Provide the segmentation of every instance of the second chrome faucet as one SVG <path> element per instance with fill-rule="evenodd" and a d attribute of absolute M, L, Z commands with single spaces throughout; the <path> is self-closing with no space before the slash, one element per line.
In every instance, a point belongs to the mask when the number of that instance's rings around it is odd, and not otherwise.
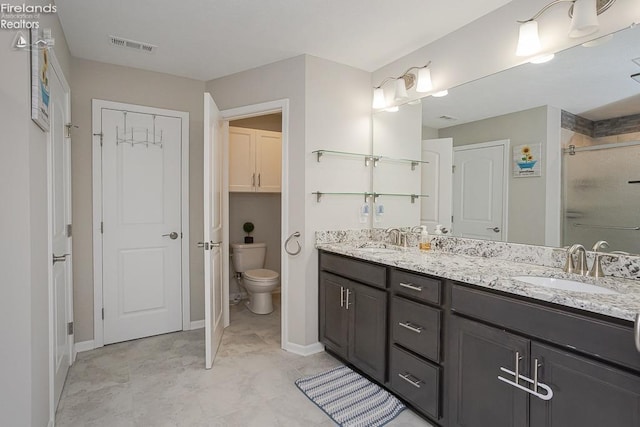
<path fill-rule="evenodd" d="M 595 243 L 592 249 L 595 254 L 594 260 L 591 269 L 588 268 L 586 253 L 584 246 L 580 244 L 573 244 L 567 251 L 566 260 L 564 268 L 565 272 L 583 275 L 588 275 L 594 277 L 603 277 L 604 273 L 602 268 L 601 261 L 601 257 L 609 257 L 614 258 L 618 256 L 616 254 L 602 253 L 601 249 L 609 247 L 609 245 L 606 241 L 602 240 Z M 577 255 L 577 262 L 574 262 L 574 255 Z"/>

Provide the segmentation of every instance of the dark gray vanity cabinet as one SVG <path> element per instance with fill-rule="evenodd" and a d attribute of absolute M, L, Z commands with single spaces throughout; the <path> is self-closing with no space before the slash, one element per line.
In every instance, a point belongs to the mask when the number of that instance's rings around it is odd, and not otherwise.
<path fill-rule="evenodd" d="M 391 291 L 389 328 L 390 338 L 389 388 L 410 403 L 418 410 L 434 420 L 440 420 L 442 403 L 441 395 L 442 383 L 441 350 L 442 328 L 441 289 L 443 285 L 440 280 L 401 270 L 391 269 L 389 278 Z"/>
<path fill-rule="evenodd" d="M 330 254 L 320 253 L 319 305 L 319 324 L 320 341 L 330 350 L 376 380 L 382 383 L 386 380 L 387 346 L 387 307 L 386 268 L 380 266 Z M 358 274 L 362 273 L 367 285 L 348 278 Z"/>
<path fill-rule="evenodd" d="M 640 376 L 637 372 L 617 367 L 609 360 L 596 360 L 604 356 L 613 355 L 633 366 L 634 358 L 640 362 L 640 354 L 627 352 L 626 343 L 616 341 L 617 334 L 625 335 L 626 329 L 612 323 L 458 285 L 453 285 L 451 311 L 467 316 L 473 316 L 480 321 L 461 317 L 455 314 L 450 316 L 448 336 L 449 402 L 449 425 L 471 427 L 497 426 L 532 427 L 593 427 L 608 426 L 625 427 L 640 426 Z M 602 340 L 610 347 L 602 354 L 591 353 L 589 349 L 601 345 Z M 481 322 L 492 321 L 502 317 L 494 327 Z M 555 317 L 556 327 L 544 323 Z M 546 344 L 541 341 L 553 339 L 556 345 Z M 570 330 L 566 327 L 572 322 L 577 322 Z M 514 383 L 518 372 L 518 384 Z M 577 349 L 587 354 L 576 353 Z"/>

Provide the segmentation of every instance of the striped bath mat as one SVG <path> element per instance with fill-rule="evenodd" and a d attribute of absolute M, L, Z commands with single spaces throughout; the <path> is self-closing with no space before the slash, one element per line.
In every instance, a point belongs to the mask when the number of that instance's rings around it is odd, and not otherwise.
<path fill-rule="evenodd" d="M 398 399 L 388 392 L 345 366 L 341 366 L 326 372 L 298 379 L 295 384 L 305 395 L 341 426 L 356 427 L 366 427 L 383 426 L 397 416 L 405 407 Z"/>

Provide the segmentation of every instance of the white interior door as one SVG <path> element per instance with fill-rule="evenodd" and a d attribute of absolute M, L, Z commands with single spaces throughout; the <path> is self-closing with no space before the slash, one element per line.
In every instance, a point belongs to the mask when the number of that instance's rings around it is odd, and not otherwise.
<path fill-rule="evenodd" d="M 104 344 L 111 343 L 182 330 L 181 192 L 181 161 L 182 127 L 187 125 L 181 118 L 156 114 L 156 110 L 132 105 L 125 110 L 101 108 L 102 157 L 103 281 Z"/>
<path fill-rule="evenodd" d="M 426 226 L 431 233 L 439 223 L 447 229 L 451 230 L 452 200 L 452 186 L 453 138 L 422 140 L 422 149 L 421 160 L 427 162 L 421 165 L 421 193 L 430 196 L 421 199 L 421 213 L 420 224 Z"/>
<path fill-rule="evenodd" d="M 453 201 L 453 217 L 452 232 L 454 236 L 502 241 L 506 238 L 504 231 L 504 208 L 507 201 L 505 187 L 507 178 L 505 168 L 507 153 L 508 141 L 498 141 L 491 143 L 476 144 L 454 148 Z"/>
<path fill-rule="evenodd" d="M 50 175 L 49 179 L 51 195 L 50 204 L 50 227 L 53 261 L 51 287 L 52 326 L 53 326 L 52 342 L 54 409 L 58 404 L 71 361 L 73 341 L 67 324 L 72 320 L 71 241 L 70 230 L 67 226 L 71 224 L 70 148 L 70 140 L 66 134 L 65 125 L 70 122 L 69 93 L 54 70 L 50 75 Z"/>
<path fill-rule="evenodd" d="M 214 359 L 222 337 L 224 325 L 223 294 L 223 271 L 222 260 L 226 258 L 227 249 L 228 245 L 223 240 L 222 208 L 223 148 L 223 127 L 219 110 L 210 94 L 205 92 L 204 97 L 205 124 L 204 124 L 204 240 L 199 245 L 205 249 L 205 269 L 204 273 L 205 301 L 205 365 L 207 370 L 213 366 Z"/>
<path fill-rule="evenodd" d="M 282 134 L 278 132 L 259 130 L 256 133 L 256 172 L 257 176 L 256 187 L 256 191 L 261 192 L 281 192 L 282 160 Z"/>

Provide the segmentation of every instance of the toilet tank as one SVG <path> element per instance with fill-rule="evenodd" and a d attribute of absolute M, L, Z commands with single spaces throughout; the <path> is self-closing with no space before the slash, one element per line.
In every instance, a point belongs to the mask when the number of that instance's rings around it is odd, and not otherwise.
<path fill-rule="evenodd" d="M 241 273 L 253 269 L 259 269 L 264 267 L 266 252 L 266 243 L 257 243 L 249 244 L 231 243 L 232 253 L 232 261 L 235 272 Z"/>

